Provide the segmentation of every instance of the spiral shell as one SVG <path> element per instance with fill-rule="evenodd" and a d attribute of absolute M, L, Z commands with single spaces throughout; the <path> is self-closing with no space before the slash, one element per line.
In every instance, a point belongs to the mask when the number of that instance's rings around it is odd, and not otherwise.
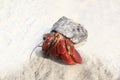
<path fill-rule="evenodd" d="M 68 38 L 74 43 L 76 44 L 81 42 L 87 38 L 88 37 L 88 33 L 86 29 L 82 26 L 81 25 L 81 24 L 74 22 L 70 19 L 66 17 L 65 18 L 64 16 L 60 18 L 53 26 L 51 31 L 55 31 L 60 33 L 67 37 Z"/>

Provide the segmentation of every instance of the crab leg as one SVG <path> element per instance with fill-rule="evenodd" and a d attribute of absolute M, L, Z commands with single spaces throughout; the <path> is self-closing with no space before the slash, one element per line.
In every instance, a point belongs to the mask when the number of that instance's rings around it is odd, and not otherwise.
<path fill-rule="evenodd" d="M 80 55 L 76 49 L 75 49 L 73 44 L 69 39 L 66 39 L 65 43 L 66 41 L 66 46 L 69 54 L 73 60 L 77 63 L 81 63 L 80 64 L 82 63 L 82 59 Z"/>
<path fill-rule="evenodd" d="M 66 47 L 65 40 L 60 40 L 59 44 L 57 45 L 57 49 L 58 53 L 63 61 L 69 64 L 76 64 L 76 62 L 74 62 L 74 61 L 68 52 Z"/>

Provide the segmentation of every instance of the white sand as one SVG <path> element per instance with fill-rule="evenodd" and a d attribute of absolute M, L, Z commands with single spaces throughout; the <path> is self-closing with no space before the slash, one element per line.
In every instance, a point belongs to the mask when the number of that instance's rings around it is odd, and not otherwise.
<path fill-rule="evenodd" d="M 0 80 L 36 80 L 89 80 L 120 80 L 120 25 L 120 0 L 25 0 L 0 0 L 0 53 Z M 77 22 L 78 22 L 85 26 L 85 27 L 88 31 L 89 36 L 87 40 L 83 46 L 76 47 L 79 51 L 81 55 L 83 58 L 83 64 L 78 64 L 73 66 L 69 65 L 62 64 L 61 61 L 54 59 L 45 59 L 43 63 L 38 70 L 39 65 L 44 57 L 38 57 L 34 52 L 33 54 L 31 63 L 29 66 L 29 59 L 30 53 L 35 46 L 41 42 L 42 38 L 42 34 L 49 32 L 51 28 L 53 23 L 57 21 L 61 16 L 65 16 L 70 18 Z M 38 50 L 37 54 L 41 54 Z"/>

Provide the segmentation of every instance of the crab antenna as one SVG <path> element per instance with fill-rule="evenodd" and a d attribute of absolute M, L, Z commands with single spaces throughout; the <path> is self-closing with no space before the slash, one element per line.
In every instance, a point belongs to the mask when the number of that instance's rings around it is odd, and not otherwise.
<path fill-rule="evenodd" d="M 43 42 L 41 42 L 36 46 L 35 46 L 30 54 L 29 61 L 31 60 L 31 57 L 33 53 L 37 47 L 43 47 L 39 45 Z"/>

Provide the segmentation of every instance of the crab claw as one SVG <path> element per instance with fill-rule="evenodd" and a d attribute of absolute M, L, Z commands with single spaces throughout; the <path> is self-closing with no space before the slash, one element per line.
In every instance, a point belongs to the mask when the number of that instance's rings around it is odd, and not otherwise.
<path fill-rule="evenodd" d="M 57 49 L 60 56 L 63 61 L 69 64 L 73 64 L 80 63 L 82 62 L 82 58 L 81 57 L 77 51 L 77 49 L 76 51 L 73 45 L 70 41 L 71 40 L 66 39 L 68 40 L 63 41 L 65 40 L 61 40 L 58 45 L 57 48 L 59 49 Z"/>
<path fill-rule="evenodd" d="M 66 47 L 68 51 L 68 53 L 71 57 L 74 62 L 82 64 L 80 63 L 82 63 L 82 59 L 80 55 L 76 49 L 75 49 L 73 44 L 68 38 L 66 41 Z"/>
<path fill-rule="evenodd" d="M 81 64 L 82 63 L 82 59 L 80 55 L 76 49 L 74 49 L 74 53 L 71 55 L 72 57 L 75 61 L 76 62 Z"/>
<path fill-rule="evenodd" d="M 81 64 L 82 63 L 82 59 L 77 50 L 74 49 L 74 53 L 69 53 L 71 54 L 66 53 L 62 55 L 62 53 L 60 57 L 61 57 L 63 61 L 69 64 L 73 65 L 77 63 Z"/>
<path fill-rule="evenodd" d="M 75 63 L 69 54 L 65 54 L 60 56 L 63 61 L 67 63 L 72 65 L 76 64 L 76 61 Z"/>

